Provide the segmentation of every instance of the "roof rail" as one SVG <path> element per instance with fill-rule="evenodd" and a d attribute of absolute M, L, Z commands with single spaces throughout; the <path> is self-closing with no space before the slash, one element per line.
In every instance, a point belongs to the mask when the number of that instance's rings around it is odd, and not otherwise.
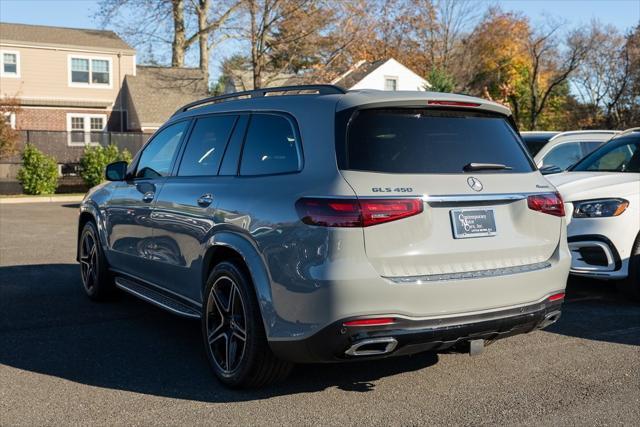
<path fill-rule="evenodd" d="M 287 86 L 264 88 L 254 90 L 238 92 L 205 98 L 201 100 L 195 101 L 180 107 L 173 115 L 190 110 L 190 109 L 208 104 L 213 104 L 234 99 L 257 98 L 268 96 L 273 93 L 282 95 L 291 94 L 317 94 L 321 95 L 326 94 L 345 94 L 347 90 L 338 86 L 326 84 L 321 84 L 317 85 L 309 85 Z"/>
<path fill-rule="evenodd" d="M 630 128 L 623 131 L 618 135 L 616 136 L 620 136 L 629 134 L 635 132 L 640 132 L 640 127 L 633 127 L 635 128 Z"/>

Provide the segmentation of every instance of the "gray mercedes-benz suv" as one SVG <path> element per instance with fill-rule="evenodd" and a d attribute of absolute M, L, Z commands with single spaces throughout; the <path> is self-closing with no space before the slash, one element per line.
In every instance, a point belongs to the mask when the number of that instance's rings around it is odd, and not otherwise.
<path fill-rule="evenodd" d="M 487 342 L 544 327 L 558 319 L 571 259 L 566 240 L 563 203 L 553 187 L 542 177 L 526 152 L 508 109 L 490 101 L 458 95 L 422 92 L 345 91 L 338 87 L 321 85 L 265 89 L 205 99 L 180 108 L 137 154 L 130 165 L 120 162 L 107 166 L 106 182 L 90 190 L 81 204 L 78 233 L 78 254 L 84 288 L 91 299 L 102 299 L 118 288 L 179 315 L 200 319 L 206 352 L 218 379 L 234 387 L 260 386 L 285 376 L 294 362 L 361 360 L 457 347 L 477 354 Z"/>

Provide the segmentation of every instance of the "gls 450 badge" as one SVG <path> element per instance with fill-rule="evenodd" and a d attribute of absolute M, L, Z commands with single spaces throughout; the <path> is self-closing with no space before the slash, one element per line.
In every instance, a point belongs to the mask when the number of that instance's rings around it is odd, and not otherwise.
<path fill-rule="evenodd" d="M 413 188 L 409 187 L 398 187 L 394 188 L 390 187 L 373 187 L 371 192 L 382 193 L 398 192 L 401 193 L 411 193 L 413 192 Z"/>

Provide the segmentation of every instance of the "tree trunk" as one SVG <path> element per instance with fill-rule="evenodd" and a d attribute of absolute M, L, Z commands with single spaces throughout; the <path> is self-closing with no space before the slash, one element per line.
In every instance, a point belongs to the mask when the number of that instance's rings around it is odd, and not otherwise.
<path fill-rule="evenodd" d="M 172 4 L 174 28 L 174 39 L 172 45 L 172 67 L 184 67 L 185 47 L 185 33 L 184 10 L 184 5 L 183 0 L 172 0 Z"/>
<path fill-rule="evenodd" d="M 253 79 L 253 89 L 259 89 L 261 86 L 261 79 L 260 54 L 258 46 L 257 21 L 257 1 L 252 0 L 250 4 L 251 32 L 250 38 L 251 46 L 251 60 Z"/>
<path fill-rule="evenodd" d="M 207 17 L 210 5 L 210 0 L 199 0 L 199 7 L 197 11 L 198 19 L 198 29 L 200 33 L 199 38 L 199 48 L 200 56 L 199 67 L 202 71 L 204 80 L 208 88 L 209 85 L 209 32 L 204 30 L 208 27 Z"/>

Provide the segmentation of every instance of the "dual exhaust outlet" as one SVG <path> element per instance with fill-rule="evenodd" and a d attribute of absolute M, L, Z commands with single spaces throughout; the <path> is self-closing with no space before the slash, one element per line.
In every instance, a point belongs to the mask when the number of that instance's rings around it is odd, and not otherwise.
<path fill-rule="evenodd" d="M 354 357 L 365 356 L 375 356 L 388 354 L 394 351 L 398 345 L 398 341 L 392 337 L 383 337 L 379 338 L 372 338 L 359 341 L 355 343 L 345 351 L 345 355 Z M 470 355 L 477 355 L 483 352 L 485 345 L 485 339 L 474 339 L 468 341 L 468 350 Z M 541 322 L 537 326 L 538 330 L 544 328 L 556 322 L 560 318 L 561 312 L 558 310 L 546 314 Z"/>

